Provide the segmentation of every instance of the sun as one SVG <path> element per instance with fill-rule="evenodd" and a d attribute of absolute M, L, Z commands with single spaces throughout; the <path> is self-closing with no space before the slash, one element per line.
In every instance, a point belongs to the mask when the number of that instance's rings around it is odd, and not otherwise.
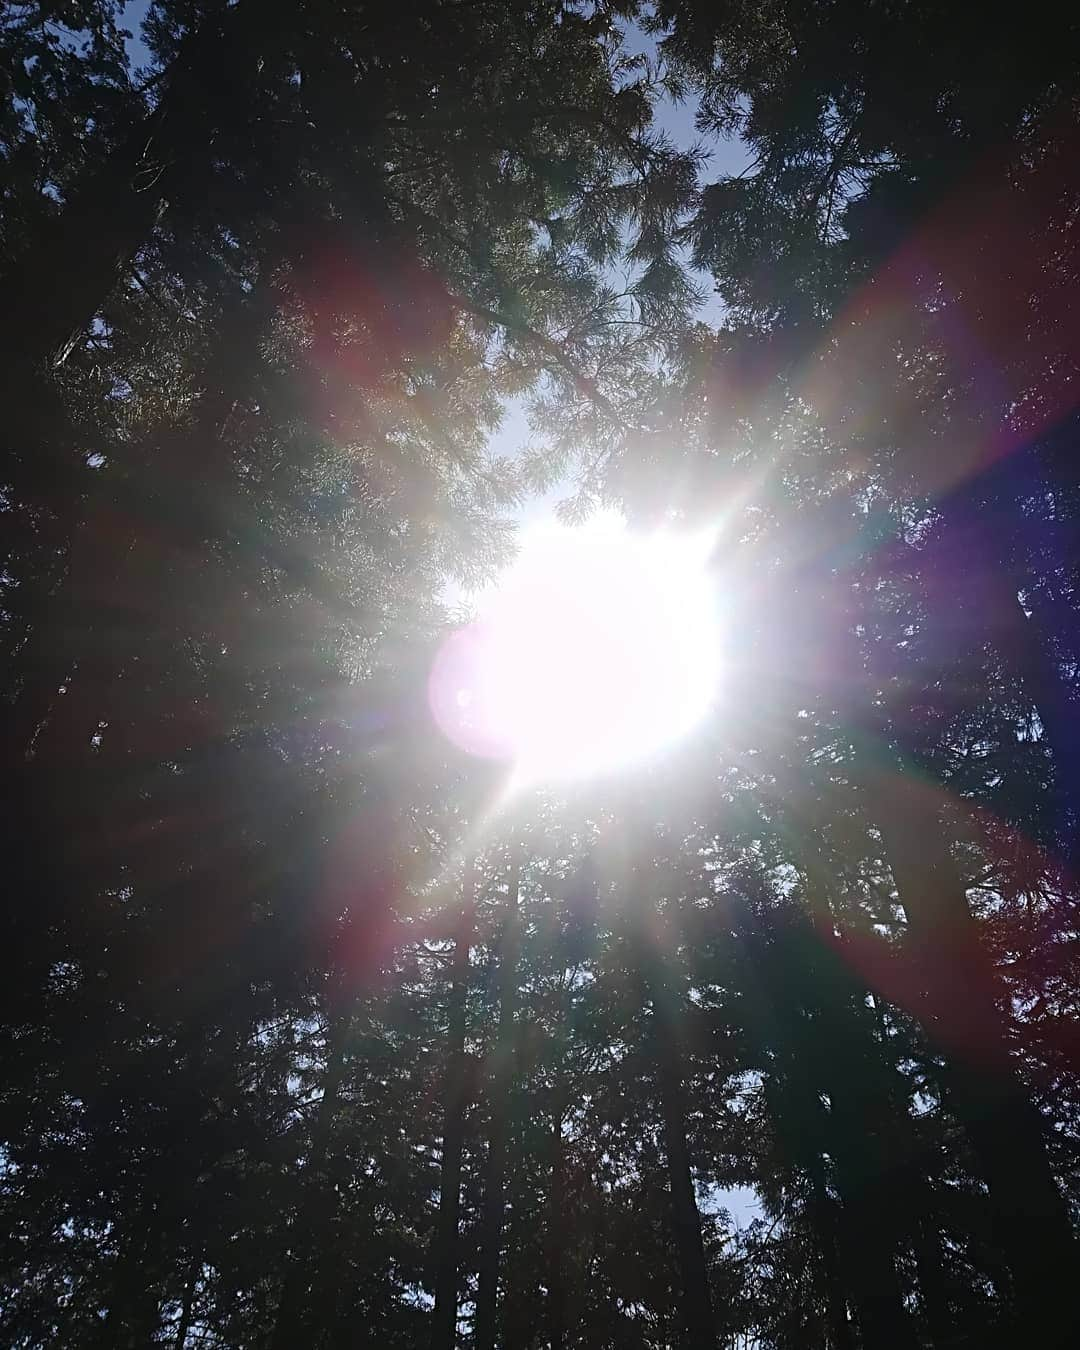
<path fill-rule="evenodd" d="M 450 637 L 439 652 L 430 679 L 430 703 L 437 724 L 452 741 L 470 753 L 510 761 L 519 783 L 583 777 L 645 759 L 684 736 L 705 714 L 718 692 L 720 669 L 717 599 L 707 566 L 713 539 L 662 532 L 641 536 L 630 531 L 620 517 L 604 514 L 577 528 L 548 523 L 525 530 L 517 558 L 482 601 L 476 619 Z"/>

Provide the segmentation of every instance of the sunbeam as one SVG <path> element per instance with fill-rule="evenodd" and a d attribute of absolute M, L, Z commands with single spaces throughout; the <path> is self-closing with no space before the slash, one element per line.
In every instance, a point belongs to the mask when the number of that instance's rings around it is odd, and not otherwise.
<path fill-rule="evenodd" d="M 515 785 L 579 777 L 640 761 L 680 738 L 701 719 L 718 692 L 721 661 L 717 600 L 707 567 L 712 540 L 707 535 L 633 534 L 619 517 L 604 514 L 578 529 L 550 524 L 527 531 L 516 559 L 481 605 L 476 619 L 449 639 L 438 654 L 430 684 L 431 705 L 438 725 L 451 740 L 471 753 L 512 761 Z"/>

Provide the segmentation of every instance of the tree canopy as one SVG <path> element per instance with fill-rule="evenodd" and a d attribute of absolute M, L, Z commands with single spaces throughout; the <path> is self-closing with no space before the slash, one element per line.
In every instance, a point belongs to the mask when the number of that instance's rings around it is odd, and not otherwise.
<path fill-rule="evenodd" d="M 0 983 L 0 1341 L 12 1347 L 463 1350 L 936 1350 L 1073 1345 L 1080 1180 L 1080 477 L 1076 469 L 1078 32 L 1054 12 L 901 4 L 360 0 L 17 0 L 0 7 L 0 616 L 5 978 Z M 461 601 L 501 575 L 540 493 L 582 530 L 594 510 L 708 544 L 707 571 L 723 624 L 722 686 L 705 720 L 649 760 L 571 783 L 523 784 L 512 763 L 470 754 L 437 726 L 429 685 L 441 651 L 469 629 Z M 738 139 L 747 167 L 720 175 L 713 150 Z M 679 105 L 695 113 L 694 145 L 664 130 Z"/>

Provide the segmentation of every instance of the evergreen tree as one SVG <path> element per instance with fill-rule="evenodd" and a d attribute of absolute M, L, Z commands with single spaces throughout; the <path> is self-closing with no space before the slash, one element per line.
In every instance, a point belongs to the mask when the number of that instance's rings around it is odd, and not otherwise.
<path fill-rule="evenodd" d="M 26 0 L 0 12 L 0 294 L 3 306 L 0 622 L 7 974 L 0 995 L 0 1340 L 13 1346 L 491 1350 L 901 1350 L 1072 1343 L 1078 1326 L 1069 1291 L 1080 1190 L 1075 869 L 1080 797 L 1075 432 L 1076 32 L 1048 17 L 900 6 L 521 3 L 151 0 L 140 28 L 146 68 L 134 69 L 121 2 Z M 446 588 L 489 580 L 513 544 L 508 512 L 560 481 L 574 514 L 603 501 L 638 524 L 710 528 L 727 625 L 723 697 L 686 742 L 625 773 L 536 791 L 442 741 L 428 711 L 432 657 L 455 623 Z M 745 173 L 711 182 L 703 154 L 677 148 L 655 121 L 659 99 L 692 101 L 702 138 L 739 134 L 752 156 Z M 511 398 L 529 405 L 531 448 L 510 462 L 489 449 Z M 703 270 L 727 308 L 718 331 L 693 318 Z"/>

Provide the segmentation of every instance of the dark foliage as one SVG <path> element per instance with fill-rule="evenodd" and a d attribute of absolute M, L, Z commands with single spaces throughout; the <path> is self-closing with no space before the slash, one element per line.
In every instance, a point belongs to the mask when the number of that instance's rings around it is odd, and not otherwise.
<path fill-rule="evenodd" d="M 1080 1334 L 1071 1286 L 1080 1202 L 1080 476 L 1076 463 L 1080 42 L 1072 19 L 959 5 L 399 0 L 153 0 L 133 19 L 115 0 L 27 0 L 0 6 L 0 608 L 4 979 L 0 983 L 0 1343 L 14 1347 L 570 1350 L 895 1350 L 1074 1345 Z M 498 814 L 502 774 L 457 755 L 432 727 L 426 685 L 434 650 L 455 623 L 448 587 L 488 579 L 509 553 L 512 510 L 558 481 L 578 513 L 599 500 L 646 524 L 711 525 L 728 629 L 723 701 L 687 742 L 635 772 Z M 690 100 L 704 142 L 741 135 L 753 157 L 745 174 L 719 178 L 656 126 L 659 100 Z M 489 451 L 510 399 L 529 405 L 531 446 L 511 461 Z M 726 306 L 716 330 L 694 319 L 704 273 Z M 630 23 L 656 40 L 650 59 L 628 55 Z"/>

